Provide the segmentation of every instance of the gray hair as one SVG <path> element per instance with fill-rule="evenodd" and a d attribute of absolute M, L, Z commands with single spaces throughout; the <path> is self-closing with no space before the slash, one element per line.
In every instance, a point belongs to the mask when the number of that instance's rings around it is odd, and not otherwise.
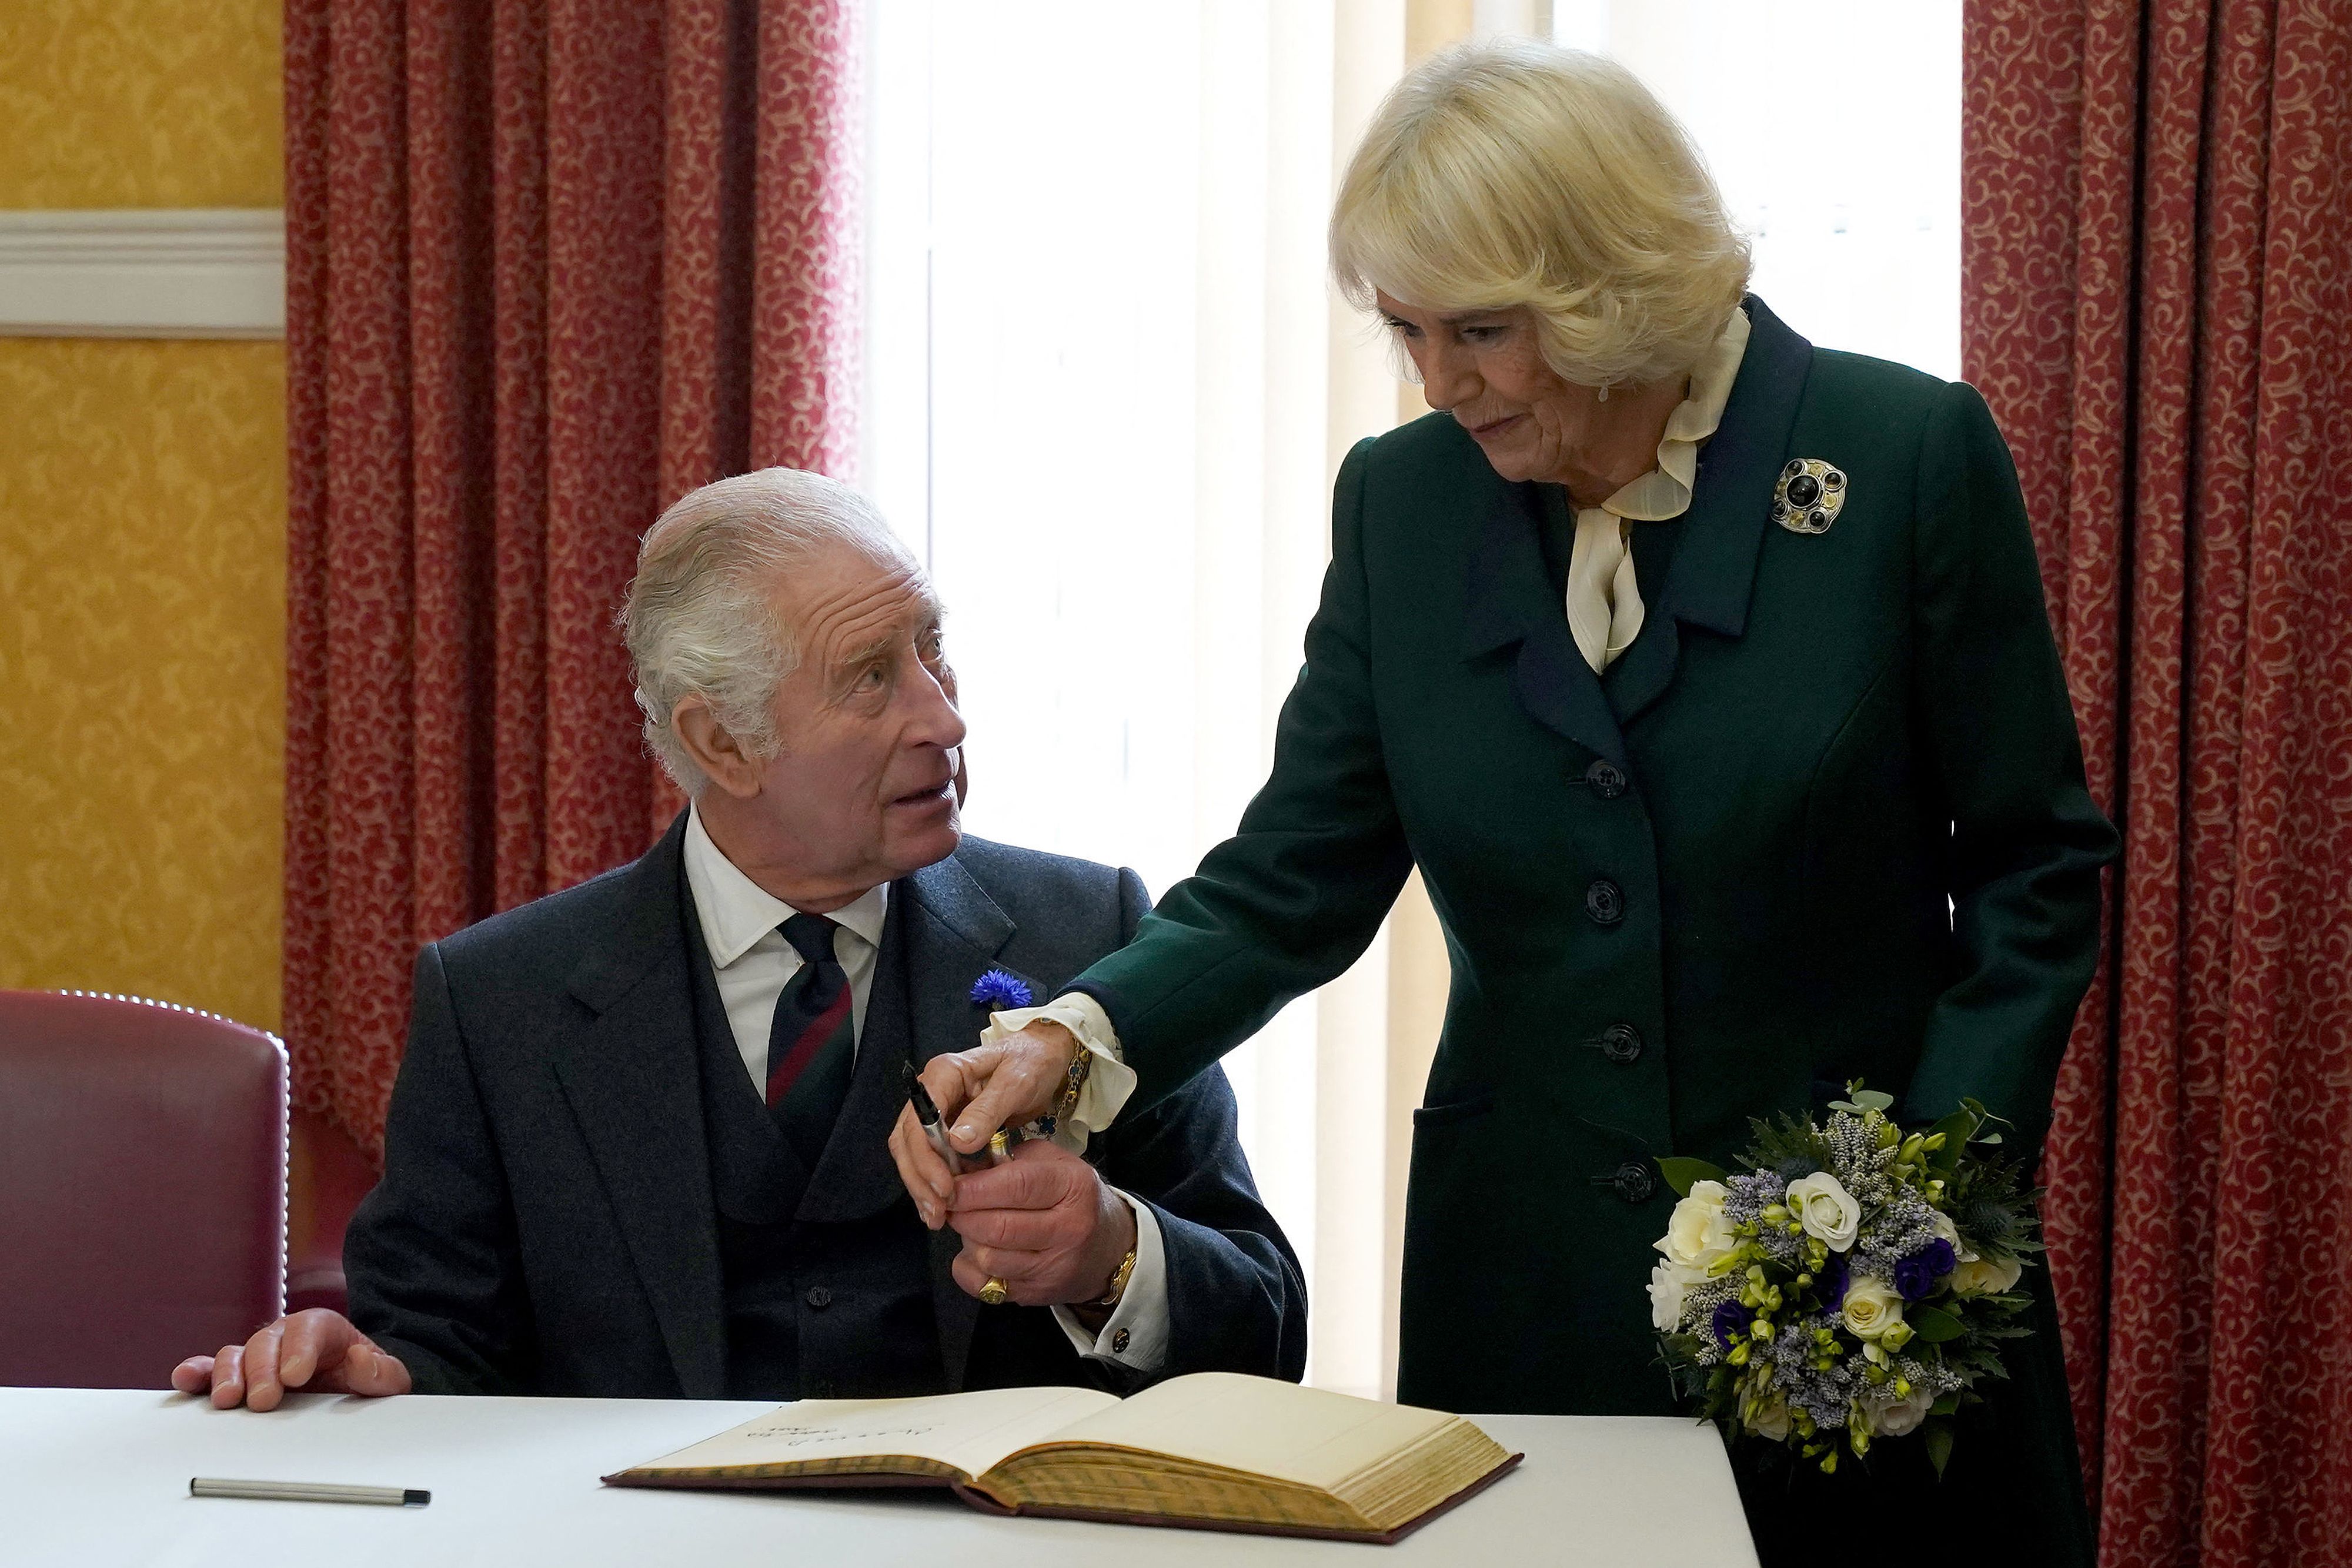
<path fill-rule="evenodd" d="M 688 797 L 698 797 L 710 780 L 688 753 L 671 724 L 678 704 L 699 696 L 723 727 L 755 756 L 773 756 L 777 744 L 770 711 L 776 687 L 797 667 L 801 654 L 792 628 L 778 622 L 771 601 L 780 577 L 831 545 L 849 544 L 877 562 L 916 564 L 870 501 L 857 490 L 814 473 L 776 466 L 718 481 L 683 496 L 660 517 L 642 538 L 636 571 L 618 619 L 634 664 L 646 746 Z"/>

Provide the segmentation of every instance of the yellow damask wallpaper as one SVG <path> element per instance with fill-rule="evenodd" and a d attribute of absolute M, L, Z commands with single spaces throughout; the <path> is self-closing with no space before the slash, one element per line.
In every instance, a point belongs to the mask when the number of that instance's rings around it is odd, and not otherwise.
<path fill-rule="evenodd" d="M 277 206 L 281 202 L 280 0 L 0 0 L 0 208 Z"/>
<path fill-rule="evenodd" d="M 0 987 L 79 987 L 152 995 L 275 1028 L 278 1018 L 285 498 L 282 346 L 273 343 L 0 339 Z M 278 0 L 0 0 L 0 207 L 275 206 L 280 200 Z"/>
<path fill-rule="evenodd" d="M 284 485 L 281 351 L 274 343 L 0 341 L 0 815 L 9 825 L 0 862 L 0 984 L 131 990 L 274 1027 L 277 1018 L 283 716 Z"/>

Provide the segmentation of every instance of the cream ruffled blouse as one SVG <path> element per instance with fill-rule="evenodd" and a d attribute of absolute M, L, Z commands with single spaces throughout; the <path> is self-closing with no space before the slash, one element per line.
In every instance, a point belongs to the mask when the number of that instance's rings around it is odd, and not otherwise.
<path fill-rule="evenodd" d="M 1700 447 L 1717 430 L 1748 341 L 1751 325 L 1745 311 L 1735 308 L 1721 332 L 1692 371 L 1686 397 L 1669 416 L 1657 452 L 1657 465 L 1593 507 L 1575 509 L 1576 528 L 1565 594 L 1567 617 L 1579 649 L 1595 672 L 1602 671 L 1630 645 L 1641 629 L 1645 613 L 1628 543 L 1629 521 L 1663 521 L 1681 516 L 1690 504 Z"/>

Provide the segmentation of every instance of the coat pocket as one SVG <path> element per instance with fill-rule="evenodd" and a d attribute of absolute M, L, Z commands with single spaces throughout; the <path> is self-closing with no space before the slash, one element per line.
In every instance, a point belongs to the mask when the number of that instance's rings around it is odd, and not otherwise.
<path fill-rule="evenodd" d="M 1497 1094 L 1491 1091 L 1464 1100 L 1417 1108 L 1412 1113 L 1412 1124 L 1416 1129 L 1428 1129 L 1468 1121 L 1491 1113 L 1497 1103 Z"/>

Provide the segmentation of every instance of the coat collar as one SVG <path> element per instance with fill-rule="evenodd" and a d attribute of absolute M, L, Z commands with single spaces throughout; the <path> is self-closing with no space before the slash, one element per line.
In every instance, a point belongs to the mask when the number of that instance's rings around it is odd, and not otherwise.
<path fill-rule="evenodd" d="M 1745 303 L 1752 323 L 1750 340 L 1717 433 L 1703 450 L 1696 485 L 1659 601 L 1651 610 L 1658 635 L 1637 637 L 1613 671 L 1610 695 L 1621 723 L 1629 723 L 1667 689 L 1675 673 L 1684 627 L 1696 627 L 1727 639 L 1744 636 L 1758 560 L 1780 472 L 1811 361 L 1812 347 L 1751 295 Z"/>
<path fill-rule="evenodd" d="M 1743 635 L 1755 570 L 1777 477 L 1811 361 L 1812 348 L 1751 295 L 1745 302 L 1752 334 L 1717 432 L 1702 452 L 1693 497 L 1659 602 L 1649 609 L 1650 625 L 1621 659 L 1607 690 L 1577 651 L 1544 567 L 1539 540 L 1542 502 L 1538 486 L 1493 480 L 1482 533 L 1470 555 L 1462 654 L 1471 660 L 1517 644 L 1515 686 L 1521 704 L 1538 723 L 1622 767 L 1627 759 L 1622 728 L 1665 691 L 1675 671 L 1682 626 L 1697 626 L 1727 638 Z"/>

